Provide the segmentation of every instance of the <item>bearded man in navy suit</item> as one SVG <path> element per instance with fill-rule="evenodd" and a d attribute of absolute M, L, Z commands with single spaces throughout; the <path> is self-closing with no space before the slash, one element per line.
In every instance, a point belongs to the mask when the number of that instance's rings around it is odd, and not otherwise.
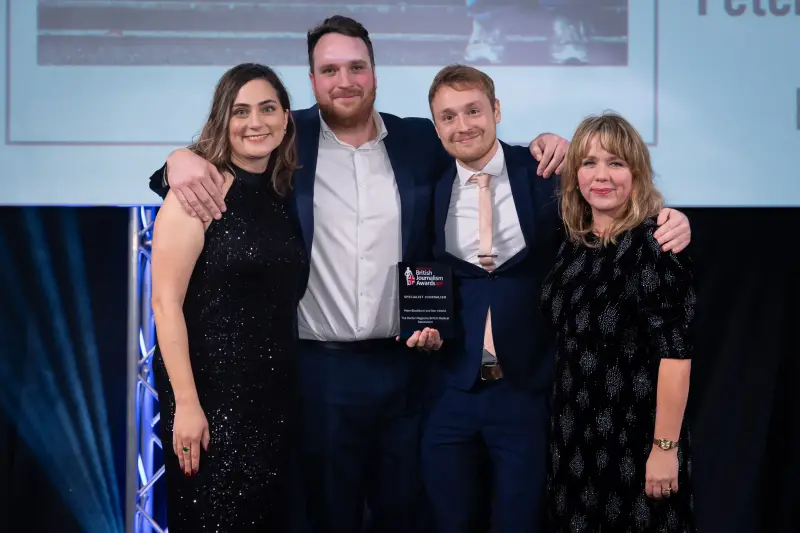
<path fill-rule="evenodd" d="M 432 259 L 432 199 L 435 181 L 452 161 L 436 138 L 433 125 L 428 118 L 402 118 L 374 110 L 377 82 L 372 44 L 367 30 L 354 19 L 334 15 L 308 33 L 309 76 L 318 105 L 293 112 L 300 165 L 293 178 L 293 190 L 288 200 L 295 211 L 310 261 L 306 291 L 298 310 L 300 406 L 299 462 L 310 533 L 354 533 L 360 531 L 365 500 L 372 513 L 372 531 L 383 533 L 428 532 L 426 507 L 419 456 L 421 422 L 426 398 L 431 354 L 424 352 L 441 346 L 436 332 L 419 331 L 404 343 L 398 341 L 397 261 L 422 262 Z M 212 165 L 184 149 L 171 154 L 166 165 L 151 177 L 150 187 L 163 196 L 171 186 L 187 212 L 208 220 L 225 216 L 220 175 Z M 541 156 L 548 175 L 562 162 L 567 142 L 556 135 L 544 134 L 525 148 Z"/>

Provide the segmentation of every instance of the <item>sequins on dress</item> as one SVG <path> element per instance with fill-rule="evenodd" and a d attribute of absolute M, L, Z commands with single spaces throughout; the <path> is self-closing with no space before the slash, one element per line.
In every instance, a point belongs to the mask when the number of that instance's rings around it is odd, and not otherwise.
<path fill-rule="evenodd" d="M 553 384 L 548 477 L 548 532 L 580 533 L 688 533 L 694 531 L 693 502 L 690 474 L 691 462 L 689 433 L 684 422 L 679 443 L 679 492 L 659 502 L 645 495 L 645 469 L 654 436 L 657 380 L 661 358 L 690 358 L 687 328 L 693 317 L 695 301 L 690 262 L 686 253 L 663 253 L 653 235 L 657 224 L 651 219 L 622 235 L 617 245 L 595 248 L 564 241 L 554 267 L 543 285 L 542 310 L 558 330 L 555 380 Z"/>
<path fill-rule="evenodd" d="M 175 401 L 163 361 L 157 351 L 155 360 L 166 468 L 168 525 L 170 533 L 286 531 L 288 500 L 288 442 L 292 409 L 297 405 L 293 370 L 296 346 L 296 308 L 300 297 L 301 275 L 308 261 L 289 203 L 274 192 L 267 173 L 260 175 L 238 170 L 226 197 L 227 210 L 220 221 L 213 221 L 206 232 L 204 247 L 191 276 L 184 304 L 192 369 L 201 405 L 209 422 L 210 444 L 208 452 L 201 452 L 199 474 L 186 478 L 171 447 Z"/>

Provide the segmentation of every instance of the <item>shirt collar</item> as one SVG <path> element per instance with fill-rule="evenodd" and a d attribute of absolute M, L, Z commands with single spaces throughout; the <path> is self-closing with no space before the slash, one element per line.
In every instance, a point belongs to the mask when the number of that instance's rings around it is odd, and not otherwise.
<path fill-rule="evenodd" d="M 458 177 L 462 184 L 462 185 L 466 185 L 471 177 L 479 173 L 486 173 L 493 177 L 497 177 L 501 176 L 505 169 L 505 162 L 503 149 L 498 140 L 497 143 L 497 151 L 480 172 L 475 172 L 462 166 L 461 162 L 457 161 L 457 169 Z"/>
<path fill-rule="evenodd" d="M 369 143 L 380 143 L 388 135 L 388 131 L 385 126 L 384 122 L 379 112 L 373 110 L 373 115 L 372 115 L 378 134 L 377 138 Z M 339 141 L 335 134 L 326 123 L 320 111 L 321 131 L 322 135 L 326 138 L 336 140 L 338 143 Z"/>

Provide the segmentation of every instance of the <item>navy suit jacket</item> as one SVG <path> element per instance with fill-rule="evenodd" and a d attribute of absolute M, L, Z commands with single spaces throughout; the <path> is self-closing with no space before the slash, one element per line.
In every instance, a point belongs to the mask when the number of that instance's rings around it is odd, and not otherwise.
<path fill-rule="evenodd" d="M 545 179 L 536 175 L 538 164 L 526 147 L 507 145 L 501 142 L 515 205 L 526 246 L 517 254 L 490 273 L 447 252 L 445 246 L 445 228 L 454 180 L 458 174 L 454 163 L 445 171 L 435 190 L 435 260 L 453 267 L 456 319 L 456 340 L 445 344 L 438 358 L 446 385 L 467 391 L 477 382 L 482 355 L 486 314 L 491 305 L 493 334 L 498 361 L 503 370 L 504 378 L 517 387 L 533 390 L 546 390 L 551 383 L 554 354 L 554 332 L 540 311 L 539 304 L 542 282 L 550 271 L 563 238 L 563 231 L 558 212 L 556 195 L 558 180 L 555 176 Z"/>
<path fill-rule="evenodd" d="M 433 244 L 432 201 L 434 186 L 444 169 L 452 164 L 452 160 L 443 149 L 431 121 L 423 118 L 401 118 L 391 114 L 381 113 L 387 132 L 384 142 L 392 167 L 400 196 L 401 233 L 402 237 L 402 260 L 409 262 L 430 261 Z M 307 109 L 292 111 L 297 133 L 296 140 L 300 167 L 294 173 L 292 190 L 290 196 L 301 231 L 307 254 L 310 259 L 314 235 L 314 208 L 313 197 L 321 123 L 318 105 Z M 150 177 L 150 188 L 164 198 L 168 189 L 162 186 L 163 166 Z M 302 294 L 307 283 L 307 272 L 304 277 Z"/>

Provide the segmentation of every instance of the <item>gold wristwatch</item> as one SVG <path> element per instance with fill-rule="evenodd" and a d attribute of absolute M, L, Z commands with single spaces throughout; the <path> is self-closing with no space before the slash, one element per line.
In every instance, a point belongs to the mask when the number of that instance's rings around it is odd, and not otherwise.
<path fill-rule="evenodd" d="M 679 442 L 666 439 L 654 439 L 654 443 L 661 449 L 666 451 L 677 447 Z"/>

